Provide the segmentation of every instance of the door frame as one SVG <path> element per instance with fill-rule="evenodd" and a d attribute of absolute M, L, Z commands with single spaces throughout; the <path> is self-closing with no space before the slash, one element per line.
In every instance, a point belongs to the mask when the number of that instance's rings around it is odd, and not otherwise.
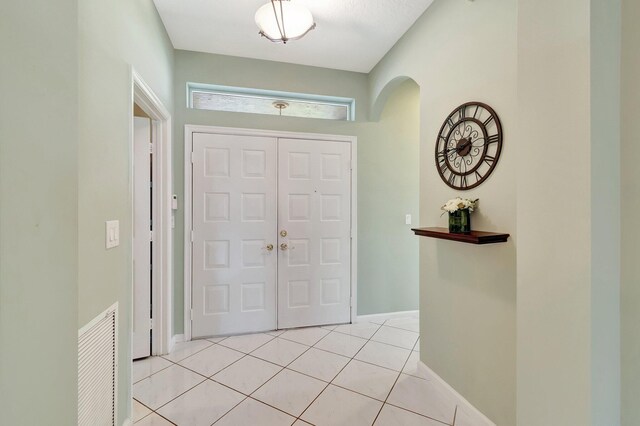
<path fill-rule="evenodd" d="M 153 174 L 152 203 L 153 239 L 152 268 L 152 330 L 151 355 L 168 354 L 172 348 L 172 269 L 173 263 L 172 254 L 173 250 L 172 227 L 172 197 L 171 118 L 169 111 L 135 69 L 131 66 L 130 138 L 129 147 L 129 185 L 131 209 L 131 223 L 133 224 L 134 181 L 133 177 L 134 157 L 134 141 L 133 104 L 135 103 L 147 113 L 151 119 L 153 152 L 152 161 Z M 131 305 L 128 313 L 133 316 L 133 225 L 131 229 L 129 253 L 131 257 Z M 130 335 L 130 347 L 132 342 Z"/>
<path fill-rule="evenodd" d="M 357 168 L 357 137 L 353 136 L 266 130 L 197 125 L 185 125 L 184 176 L 184 204 L 185 208 L 184 221 L 184 340 L 189 342 L 192 338 L 191 326 L 192 294 L 192 268 L 191 264 L 192 256 L 191 238 L 192 224 L 192 165 L 191 154 L 193 150 L 193 133 L 219 134 L 242 136 L 251 136 L 341 142 L 349 143 L 351 147 L 351 278 L 351 301 L 350 318 L 352 323 L 357 317 Z"/>

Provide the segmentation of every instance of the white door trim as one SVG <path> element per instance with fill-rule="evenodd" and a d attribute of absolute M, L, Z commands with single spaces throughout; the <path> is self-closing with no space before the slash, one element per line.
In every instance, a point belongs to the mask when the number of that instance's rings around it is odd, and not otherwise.
<path fill-rule="evenodd" d="M 184 341 L 190 341 L 192 337 L 191 332 L 191 293 L 192 285 L 191 256 L 192 206 L 192 163 L 191 158 L 193 133 L 204 133 L 271 137 L 280 138 L 346 142 L 351 144 L 351 322 L 355 321 L 357 314 L 357 204 L 357 137 L 353 136 L 279 131 L 196 125 L 185 125 L 184 178 L 185 185 L 184 190 L 184 206 L 185 210 L 184 219 Z"/>
<path fill-rule="evenodd" d="M 129 180 L 132 223 L 133 223 L 133 102 L 141 107 L 152 119 L 153 151 L 153 198 L 152 202 L 153 238 L 154 248 L 152 258 L 153 271 L 152 278 L 152 299 L 153 313 L 151 354 L 155 355 L 168 354 L 172 348 L 172 267 L 173 263 L 172 254 L 173 250 L 172 229 L 172 198 L 171 115 L 160 100 L 137 72 L 131 67 L 130 138 L 130 150 Z M 132 229 L 130 253 L 132 257 L 133 251 L 133 230 Z M 130 279 L 133 284 L 133 265 Z M 133 304 L 130 308 L 130 316 L 133 309 Z"/>

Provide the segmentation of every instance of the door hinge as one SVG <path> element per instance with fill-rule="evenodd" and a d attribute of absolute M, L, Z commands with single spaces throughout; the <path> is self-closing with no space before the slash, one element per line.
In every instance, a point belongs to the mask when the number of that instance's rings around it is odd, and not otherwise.
<path fill-rule="evenodd" d="M 349 303 L 349 307 L 353 307 L 353 302 L 352 304 L 353 300 L 353 297 L 350 297 Z"/>
<path fill-rule="evenodd" d="M 190 312 L 190 320 L 193 321 L 193 309 L 191 309 Z"/>
<path fill-rule="evenodd" d="M 150 143 L 149 146 L 149 153 L 151 153 L 152 154 L 154 150 L 153 147 L 153 143 Z"/>
<path fill-rule="evenodd" d="M 193 165 L 194 162 L 194 154 L 192 151 L 190 154 L 190 160 Z"/>
<path fill-rule="evenodd" d="M 153 319 L 151 318 L 150 320 L 149 327 L 152 331 L 153 328 Z"/>
<path fill-rule="evenodd" d="M 154 240 L 154 232 L 152 231 L 150 231 L 150 237 L 149 235 L 150 241 L 151 242 L 155 241 Z"/>
<path fill-rule="evenodd" d="M 191 230 L 191 234 L 190 237 L 192 243 L 194 240 L 194 232 L 195 231 Z"/>

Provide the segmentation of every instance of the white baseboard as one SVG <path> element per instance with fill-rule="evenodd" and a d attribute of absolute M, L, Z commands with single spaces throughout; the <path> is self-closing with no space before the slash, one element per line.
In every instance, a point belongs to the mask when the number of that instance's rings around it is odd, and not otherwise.
<path fill-rule="evenodd" d="M 178 335 L 174 335 L 170 343 L 169 352 L 170 353 L 173 351 L 175 344 L 184 342 L 185 341 L 185 337 L 184 334 L 176 334 Z"/>
<path fill-rule="evenodd" d="M 419 315 L 419 310 L 414 310 L 412 311 L 405 311 L 385 313 L 366 315 L 358 315 L 355 322 L 382 322 L 386 320 L 391 319 L 406 317 L 417 316 Z"/>
<path fill-rule="evenodd" d="M 494 422 L 493 422 L 461 395 L 449 384 L 430 368 L 425 363 L 420 360 L 419 362 L 424 369 L 438 382 L 456 397 L 458 401 L 464 408 L 467 413 L 474 418 L 474 424 L 485 426 L 496 426 Z"/>

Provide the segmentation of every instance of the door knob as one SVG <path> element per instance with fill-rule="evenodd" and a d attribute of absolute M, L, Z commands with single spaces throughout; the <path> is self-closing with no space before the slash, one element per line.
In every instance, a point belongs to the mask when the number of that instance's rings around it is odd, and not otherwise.
<path fill-rule="evenodd" d="M 284 238 L 284 236 L 285 238 L 288 234 L 286 230 L 283 230 L 280 232 L 280 236 Z"/>
<path fill-rule="evenodd" d="M 280 246 L 280 249 L 284 251 L 288 249 L 288 245 L 286 243 L 282 243 Z"/>
<path fill-rule="evenodd" d="M 274 249 L 274 245 L 273 244 L 269 244 L 265 247 L 266 249 L 266 250 L 270 252 Z"/>

